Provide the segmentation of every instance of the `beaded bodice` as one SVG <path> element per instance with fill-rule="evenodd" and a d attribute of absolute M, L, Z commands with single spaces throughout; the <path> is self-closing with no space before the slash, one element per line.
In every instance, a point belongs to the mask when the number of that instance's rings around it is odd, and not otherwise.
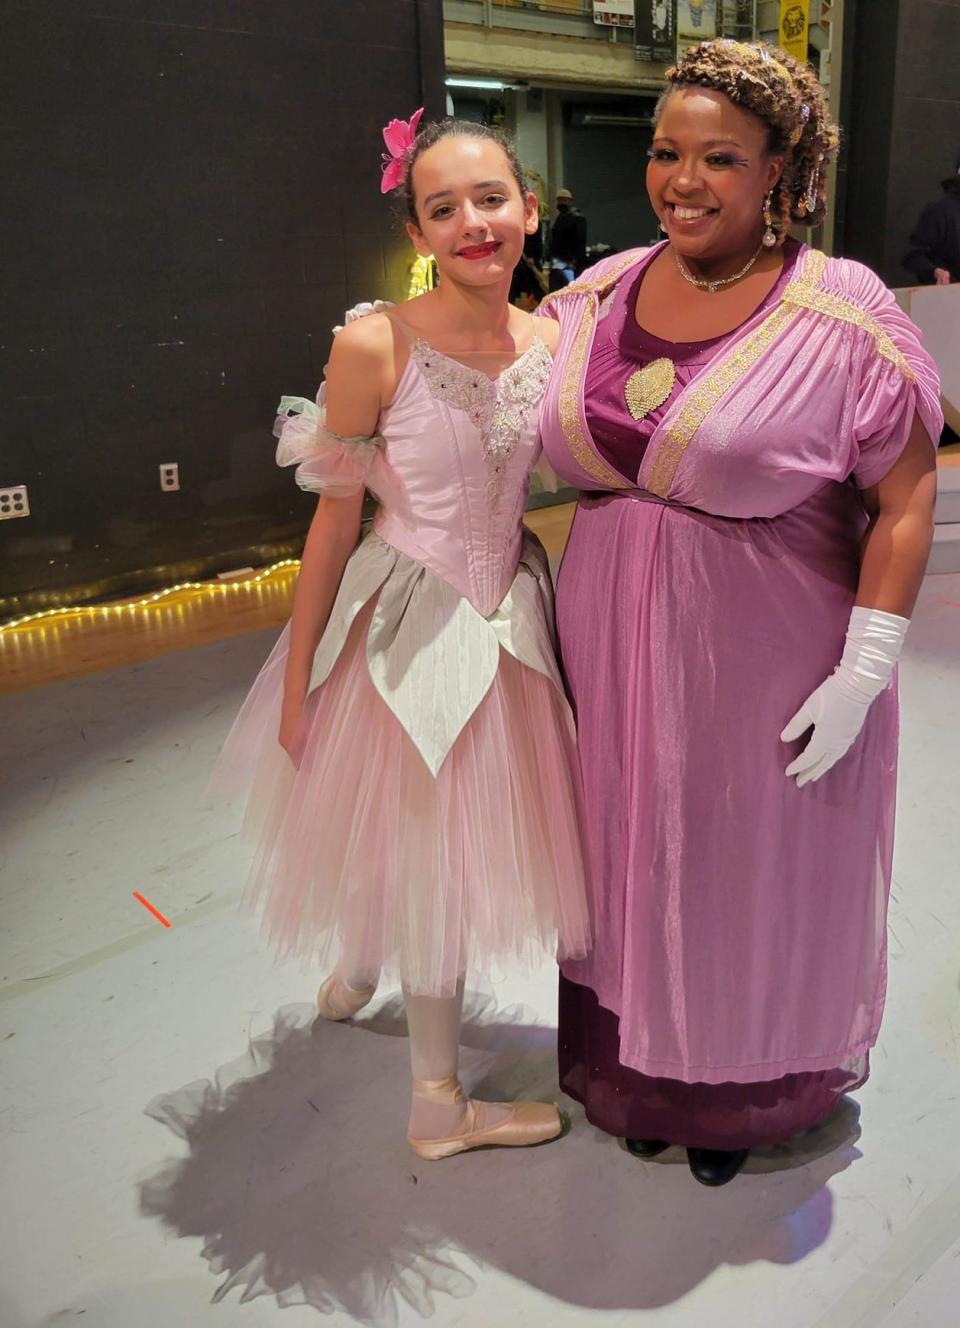
<path fill-rule="evenodd" d="M 478 429 L 488 475 L 486 497 L 491 509 L 499 506 L 508 472 L 507 462 L 517 448 L 533 408 L 541 398 L 549 378 L 552 359 L 544 343 L 537 338 L 526 353 L 493 380 L 486 374 L 436 350 L 420 338 L 412 343 L 411 353 L 433 396 L 455 410 L 463 411 Z"/>
<path fill-rule="evenodd" d="M 484 614 L 496 607 L 514 577 L 521 547 L 521 525 L 531 469 L 539 454 L 537 410 L 547 385 L 553 359 L 544 343 L 536 336 L 529 348 L 495 378 L 441 352 L 419 338 L 410 342 L 410 357 L 393 399 L 381 414 L 379 429 L 385 443 L 382 463 L 373 467 L 368 483 L 382 504 L 374 526 L 384 540 L 425 564 L 454 585 Z"/>

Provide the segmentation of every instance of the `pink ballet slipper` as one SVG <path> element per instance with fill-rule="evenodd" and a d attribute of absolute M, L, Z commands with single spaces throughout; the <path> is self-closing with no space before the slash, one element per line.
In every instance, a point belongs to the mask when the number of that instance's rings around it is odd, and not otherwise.
<path fill-rule="evenodd" d="M 319 989 L 317 997 L 317 1003 L 320 1014 L 325 1018 L 332 1021 L 340 1021 L 350 1018 L 370 1002 L 376 990 L 376 984 L 357 990 L 352 989 L 334 973 L 325 980 Z"/>
<path fill-rule="evenodd" d="M 538 1144 L 557 1137 L 562 1131 L 562 1122 L 556 1106 L 537 1102 L 485 1103 L 466 1098 L 455 1075 L 439 1080 L 413 1080 L 413 1094 L 441 1105 L 462 1105 L 464 1109 L 462 1123 L 456 1132 L 445 1137 L 431 1139 L 408 1137 L 408 1143 L 416 1154 L 425 1160 L 436 1160 L 481 1147 L 524 1147 Z M 502 1108 L 508 1112 L 506 1116 L 489 1125 L 485 1123 L 487 1106 Z"/>

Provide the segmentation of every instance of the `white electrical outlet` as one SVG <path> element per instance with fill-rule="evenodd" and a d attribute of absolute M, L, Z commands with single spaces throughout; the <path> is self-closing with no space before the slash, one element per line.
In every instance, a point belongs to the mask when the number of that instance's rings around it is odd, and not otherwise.
<path fill-rule="evenodd" d="M 178 491 L 180 487 L 178 463 L 161 463 L 159 468 L 161 489 L 165 491 Z"/>
<path fill-rule="evenodd" d="M 27 486 L 21 485 L 0 488 L 0 520 L 10 519 L 29 516 L 30 514 Z"/>

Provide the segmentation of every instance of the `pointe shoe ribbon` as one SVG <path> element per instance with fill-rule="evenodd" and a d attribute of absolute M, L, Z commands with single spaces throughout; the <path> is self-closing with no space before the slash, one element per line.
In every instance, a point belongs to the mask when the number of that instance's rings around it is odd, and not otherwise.
<path fill-rule="evenodd" d="M 538 1144 L 557 1137 L 562 1131 L 562 1122 L 556 1106 L 537 1102 L 521 1102 L 489 1104 L 504 1108 L 508 1114 L 491 1125 L 486 1125 L 486 1104 L 465 1097 L 456 1076 L 441 1080 L 413 1080 L 413 1094 L 441 1104 L 465 1105 L 463 1124 L 456 1133 L 442 1138 L 420 1139 L 408 1135 L 408 1143 L 417 1155 L 427 1160 L 436 1160 L 481 1147 L 524 1147 Z"/>
<path fill-rule="evenodd" d="M 317 1003 L 320 1014 L 325 1018 L 332 1021 L 340 1021 L 350 1018 L 370 1002 L 376 990 L 376 984 L 355 991 L 335 974 L 325 980 L 318 991 Z"/>

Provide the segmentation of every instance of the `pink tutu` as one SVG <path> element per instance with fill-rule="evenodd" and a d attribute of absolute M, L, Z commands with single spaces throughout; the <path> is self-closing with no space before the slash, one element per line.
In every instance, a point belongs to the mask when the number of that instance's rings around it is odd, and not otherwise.
<path fill-rule="evenodd" d="M 277 741 L 288 633 L 285 629 L 250 692 L 223 749 L 212 779 L 212 790 L 246 795 L 243 831 L 257 846 L 246 901 L 262 910 L 265 928 L 280 957 L 296 955 L 322 966 L 338 960 L 345 974 L 372 975 L 384 968 L 417 994 L 450 995 L 467 968 L 485 970 L 502 961 L 581 956 L 589 949 L 589 926 L 578 836 L 579 808 L 576 755 L 564 698 L 550 679 L 501 650 L 494 679 L 435 776 L 371 681 L 365 651 L 376 596 L 356 616 L 330 676 L 308 698 L 296 766 Z"/>
<path fill-rule="evenodd" d="M 451 996 L 464 973 L 512 960 L 584 957 L 589 947 L 588 909 L 580 844 L 580 788 L 573 722 L 555 657 L 552 586 L 545 553 L 522 525 L 530 472 L 538 458 L 537 413 L 553 360 L 539 336 L 495 378 L 436 349 L 408 330 L 410 359 L 370 438 L 343 438 L 326 429 L 323 388 L 316 403 L 285 396 L 277 425 L 279 464 L 295 466 L 298 486 L 334 499 L 368 488 L 380 504 L 371 530 L 349 558 L 312 662 L 303 720 L 292 760 L 277 743 L 289 631 L 283 633 L 242 708 L 215 769 L 212 787 L 245 795 L 244 831 L 256 844 L 248 900 L 259 907 L 279 956 L 337 965 L 348 981 L 369 981 L 385 968 L 416 995 Z"/>

